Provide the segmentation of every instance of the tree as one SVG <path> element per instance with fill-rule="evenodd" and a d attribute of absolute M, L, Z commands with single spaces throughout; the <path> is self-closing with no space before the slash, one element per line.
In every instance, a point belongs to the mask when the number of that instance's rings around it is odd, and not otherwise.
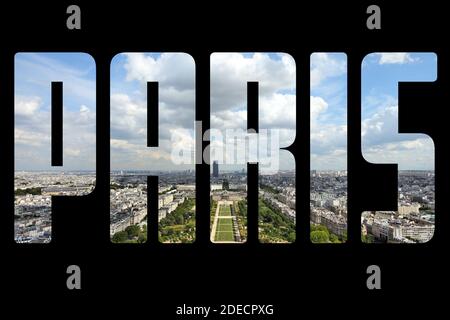
<path fill-rule="evenodd" d="M 125 230 L 127 232 L 128 238 L 132 238 L 140 236 L 139 235 L 141 230 L 139 226 L 137 225 L 130 225 L 132 226 L 128 226 Z"/>
<path fill-rule="evenodd" d="M 319 225 L 311 225 L 311 231 L 323 231 L 327 233 L 328 235 L 329 233 L 329 232 L 326 226 L 318 224 Z"/>
<path fill-rule="evenodd" d="M 128 236 L 127 232 L 123 231 L 121 231 L 116 233 L 115 233 L 112 238 L 112 242 L 117 243 L 126 242 L 124 241 L 128 240 Z"/>
<path fill-rule="evenodd" d="M 329 238 L 332 243 L 340 243 L 340 241 L 337 235 L 334 234 L 330 234 Z"/>
<path fill-rule="evenodd" d="M 26 194 L 37 195 L 41 195 L 42 193 L 42 188 L 38 187 L 32 187 L 34 188 L 19 189 L 15 190 L 15 195 L 19 196 L 28 195 Z"/>
<path fill-rule="evenodd" d="M 324 231 L 312 231 L 310 234 L 310 238 L 313 243 L 326 243 L 330 241 L 328 233 Z"/>
<path fill-rule="evenodd" d="M 287 236 L 287 241 L 290 242 L 294 242 L 296 238 L 296 236 L 295 232 L 290 232 Z"/>
<path fill-rule="evenodd" d="M 372 243 L 373 241 L 373 236 L 372 236 L 368 234 L 369 235 L 362 235 L 361 239 L 363 243 Z"/>
<path fill-rule="evenodd" d="M 145 243 L 147 241 L 147 237 L 146 233 L 140 233 L 138 237 L 138 238 L 137 242 L 140 243 Z"/>

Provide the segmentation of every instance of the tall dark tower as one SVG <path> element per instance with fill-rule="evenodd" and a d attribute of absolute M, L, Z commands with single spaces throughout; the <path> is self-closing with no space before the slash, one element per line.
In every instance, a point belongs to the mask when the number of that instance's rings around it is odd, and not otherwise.
<path fill-rule="evenodd" d="M 218 177 L 219 175 L 219 168 L 218 161 L 214 161 L 213 164 L 213 177 Z"/>

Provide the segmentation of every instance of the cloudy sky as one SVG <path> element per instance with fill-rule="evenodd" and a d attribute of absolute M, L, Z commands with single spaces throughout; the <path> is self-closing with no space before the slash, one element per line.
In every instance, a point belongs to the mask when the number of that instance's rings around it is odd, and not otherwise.
<path fill-rule="evenodd" d="M 195 64 L 193 59 L 190 55 L 182 53 L 126 53 L 115 56 L 111 64 L 111 169 L 168 170 L 179 170 L 194 169 L 194 158 L 195 98 Z M 147 81 L 159 81 L 159 147 L 147 148 Z M 180 155 L 181 151 L 181 156 L 174 160 L 173 155 Z"/>
<path fill-rule="evenodd" d="M 311 112 L 310 116 L 311 156 L 311 170 L 347 170 L 347 68 L 346 55 L 343 53 L 312 53 L 310 60 L 310 102 Z"/>
<path fill-rule="evenodd" d="M 293 156 L 287 151 L 283 150 L 279 151 L 279 160 L 276 152 L 271 155 L 262 151 L 271 145 L 267 141 L 273 142 L 276 140 L 281 148 L 290 146 L 295 141 L 296 131 L 295 119 L 296 115 L 296 67 L 294 59 L 288 54 L 284 53 L 212 53 L 211 58 L 211 129 L 238 129 L 247 130 L 247 81 L 259 81 L 259 129 L 260 137 L 259 141 L 260 171 L 272 172 L 278 169 L 294 169 L 295 165 Z M 226 150 L 235 144 L 228 141 L 220 141 L 212 131 L 211 147 L 212 153 L 212 160 L 217 160 L 221 163 L 227 163 L 222 168 L 231 170 L 245 167 L 246 161 L 238 161 L 237 165 L 229 164 L 238 158 L 237 153 L 233 159 L 227 151 L 224 157 L 214 151 L 224 145 Z M 268 138 L 261 137 L 264 130 L 272 130 Z M 241 153 L 246 150 L 240 146 L 237 151 Z"/>
<path fill-rule="evenodd" d="M 193 165 L 179 165 L 173 162 L 173 150 L 183 150 L 183 154 L 190 155 L 187 159 L 193 163 L 195 106 L 195 62 L 189 55 L 181 53 L 164 53 L 160 54 L 140 53 L 119 54 L 111 62 L 111 169 L 124 169 L 131 168 L 161 170 L 193 169 Z M 295 139 L 295 62 L 288 54 L 214 53 L 211 57 L 211 128 L 220 130 L 239 129 L 247 130 L 246 91 L 248 81 L 260 81 L 260 129 L 279 129 L 280 147 L 288 147 Z M 146 148 L 146 81 L 159 81 L 160 131 L 160 148 Z M 293 169 L 295 163 L 289 153 L 284 151 L 280 160 L 281 168 Z M 243 162 L 225 167 L 221 165 L 221 170 L 231 170 L 242 168 Z M 213 144 L 219 142 L 215 138 Z"/>
<path fill-rule="evenodd" d="M 367 161 L 375 163 L 399 163 L 399 169 L 405 170 L 434 169 L 434 157 L 433 142 L 428 136 L 421 134 L 398 134 L 398 81 L 434 81 L 436 77 L 436 55 L 431 53 L 374 53 L 367 56 L 362 63 L 362 133 L 362 153 Z M 346 88 L 347 76 L 346 55 L 342 53 L 313 53 L 311 59 L 311 169 L 326 170 L 341 170 L 346 168 L 347 146 L 346 142 L 347 128 L 347 105 Z"/>
<path fill-rule="evenodd" d="M 81 53 L 17 53 L 15 59 L 15 170 L 47 170 L 51 169 L 72 170 L 95 170 L 95 117 L 96 113 L 95 94 L 95 62 L 89 55 Z M 63 81 L 63 167 L 51 167 L 51 143 L 50 139 L 51 107 L 51 81 Z"/>
<path fill-rule="evenodd" d="M 140 169 L 171 170 L 193 168 L 195 104 L 195 63 L 190 55 L 178 53 L 150 54 L 133 53 L 116 55 L 111 64 L 111 169 Z M 15 161 L 17 170 L 50 170 L 50 90 L 52 81 L 64 81 L 64 170 L 95 169 L 95 64 L 91 56 L 81 53 L 20 53 L 15 56 Z M 364 158 L 373 163 L 399 163 L 399 169 L 433 169 L 434 153 L 432 140 L 424 134 L 397 134 L 398 121 L 397 102 L 397 81 L 434 81 L 436 77 L 436 55 L 429 53 L 376 53 L 366 57 L 362 64 L 362 145 Z M 295 94 L 296 64 L 290 55 L 282 53 L 213 53 L 211 57 L 211 129 L 247 129 L 246 93 L 247 81 L 259 81 L 260 131 L 267 129 L 278 129 L 280 147 L 288 147 L 295 140 Z M 311 57 L 311 169 L 346 169 L 347 104 L 346 89 L 347 68 L 345 53 L 313 53 Z M 160 148 L 146 148 L 146 81 L 159 81 Z M 279 165 L 280 169 L 294 169 L 294 160 L 288 151 L 280 151 Z M 181 150 L 183 157 L 178 157 L 184 164 L 173 163 L 173 155 Z M 229 169 L 243 167 L 230 165 Z M 221 162 L 228 159 L 217 157 Z"/>
<path fill-rule="evenodd" d="M 437 77 L 437 56 L 433 53 L 374 53 L 366 57 L 363 62 L 362 75 L 362 147 L 363 155 L 367 161 L 375 163 L 399 163 L 399 169 L 408 170 L 434 170 L 434 147 L 432 139 L 423 134 L 398 134 L 398 81 L 435 81 Z"/>

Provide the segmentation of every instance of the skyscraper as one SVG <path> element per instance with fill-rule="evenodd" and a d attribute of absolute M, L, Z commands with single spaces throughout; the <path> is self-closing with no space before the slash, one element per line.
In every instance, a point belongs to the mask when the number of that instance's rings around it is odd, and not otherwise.
<path fill-rule="evenodd" d="M 214 161 L 213 164 L 213 177 L 218 177 L 219 175 L 219 168 L 218 161 Z"/>

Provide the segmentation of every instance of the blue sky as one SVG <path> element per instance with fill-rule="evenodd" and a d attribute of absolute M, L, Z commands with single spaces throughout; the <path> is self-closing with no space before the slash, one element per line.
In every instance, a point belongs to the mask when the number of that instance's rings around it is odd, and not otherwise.
<path fill-rule="evenodd" d="M 17 53 L 15 58 L 15 170 L 95 170 L 95 117 L 96 113 L 95 84 L 95 63 L 90 55 L 82 53 Z M 50 154 L 50 131 L 51 81 L 63 81 L 63 112 L 64 116 L 63 133 L 63 157 L 64 167 L 51 167 Z"/>
<path fill-rule="evenodd" d="M 195 106 L 195 62 L 190 55 L 183 53 L 123 53 L 115 56 L 111 63 L 111 169 L 170 170 L 179 170 L 194 169 L 194 144 Z M 159 148 L 148 148 L 146 139 L 147 135 L 146 119 L 147 115 L 147 95 L 146 86 L 148 81 L 157 81 L 159 85 Z M 178 155 L 181 151 L 185 155 L 172 162 L 174 154 Z"/>
<path fill-rule="evenodd" d="M 310 122 L 311 148 L 311 170 L 347 170 L 347 58 L 345 53 L 313 53 L 310 58 L 310 76 L 311 80 L 310 95 L 310 105 L 311 109 Z"/>
<path fill-rule="evenodd" d="M 179 169 L 192 167 L 172 165 L 169 161 L 173 148 L 181 145 L 191 154 L 193 150 L 195 107 L 195 61 L 187 54 L 167 53 L 141 54 L 118 54 L 111 63 L 111 150 L 117 150 L 117 164 L 113 158 L 112 163 L 118 169 L 146 169 L 151 162 L 153 169 Z M 81 53 L 18 53 L 15 57 L 15 148 L 17 170 L 50 170 L 50 82 L 64 81 L 64 170 L 95 169 L 95 62 L 89 55 Z M 397 81 L 435 81 L 437 57 L 432 53 L 374 53 L 366 57 L 362 63 L 362 152 L 367 161 L 378 163 L 399 163 L 399 169 L 434 169 L 434 152 L 432 140 L 424 134 L 397 134 Z M 291 56 L 284 53 L 213 53 L 211 57 L 211 128 L 246 128 L 246 81 L 260 81 L 260 129 L 279 129 L 281 148 L 290 145 L 295 137 L 295 93 L 296 66 Z M 311 58 L 311 169 L 346 169 L 347 74 L 346 55 L 342 53 L 314 53 Z M 145 81 L 160 81 L 160 128 L 161 150 L 146 148 L 144 127 L 146 99 Z M 293 158 L 286 152 L 280 152 L 280 169 L 293 169 Z"/>
<path fill-rule="evenodd" d="M 436 55 L 432 53 L 374 53 L 366 56 L 362 63 L 362 89 L 361 93 L 362 121 L 362 153 L 366 160 L 373 163 L 398 163 L 399 169 L 404 170 L 432 170 L 434 166 L 434 147 L 431 139 L 423 134 L 398 134 L 398 81 L 436 81 Z M 311 59 L 311 169 L 328 170 L 341 170 L 346 168 L 347 130 L 346 116 L 347 110 L 346 94 L 347 70 L 345 53 L 313 53 Z"/>
<path fill-rule="evenodd" d="M 50 105 L 50 93 L 47 89 L 51 81 L 65 81 L 79 85 L 71 87 L 66 85 L 65 102 L 69 108 L 76 108 L 77 105 L 84 104 L 95 104 L 95 63 L 93 59 L 90 55 L 77 53 L 18 53 L 15 57 L 15 94 L 20 95 L 39 96 L 43 98 L 43 102 L 45 106 Z"/>
<path fill-rule="evenodd" d="M 362 153 L 366 160 L 373 163 L 398 163 L 399 169 L 406 170 L 434 170 L 434 147 L 431 138 L 423 134 L 398 134 L 398 81 L 404 81 L 413 82 L 417 81 L 430 82 L 435 81 L 437 77 L 437 56 L 433 53 L 374 53 L 367 56 L 362 63 Z M 428 109 L 429 105 L 423 107 Z"/>
<path fill-rule="evenodd" d="M 241 145 L 237 146 L 235 155 L 229 154 L 221 155 L 220 151 L 224 145 L 226 149 L 235 147 L 234 143 L 215 141 L 211 143 L 212 155 L 212 160 L 218 160 L 224 170 L 239 170 L 246 167 L 247 159 L 243 155 L 238 162 L 232 160 L 237 154 L 246 155 L 245 140 L 247 125 L 247 81 L 259 81 L 259 168 L 261 173 L 272 173 L 278 170 L 292 170 L 295 166 L 294 158 L 290 153 L 284 150 L 279 151 L 280 147 L 287 147 L 292 144 L 295 139 L 296 133 L 296 68 L 294 59 L 288 53 L 223 53 L 211 54 L 211 129 L 216 130 L 243 130 L 237 141 L 241 141 Z M 273 156 L 268 156 L 263 150 L 268 141 L 263 137 L 263 130 L 270 130 L 271 139 L 275 140 L 279 143 L 279 147 L 273 146 L 274 150 Z M 278 134 L 279 139 L 272 139 Z"/>
<path fill-rule="evenodd" d="M 181 53 L 129 53 L 116 55 L 111 64 L 111 168 L 116 169 L 138 168 L 143 169 L 169 170 L 192 169 L 192 164 L 180 165 L 172 161 L 173 149 L 181 145 L 187 154 L 192 153 L 194 144 L 195 96 L 195 63 L 191 56 Z M 284 130 L 281 138 L 283 146 L 290 146 L 295 136 L 295 61 L 287 54 L 227 53 L 211 54 L 211 128 L 222 129 L 242 128 L 246 131 L 246 89 L 247 81 L 260 81 L 260 128 L 280 128 Z M 145 127 L 146 107 L 146 81 L 158 81 L 160 90 L 160 148 L 147 148 Z M 283 150 L 282 168 L 293 169 L 293 158 Z M 241 169 L 242 163 L 221 169 Z"/>

